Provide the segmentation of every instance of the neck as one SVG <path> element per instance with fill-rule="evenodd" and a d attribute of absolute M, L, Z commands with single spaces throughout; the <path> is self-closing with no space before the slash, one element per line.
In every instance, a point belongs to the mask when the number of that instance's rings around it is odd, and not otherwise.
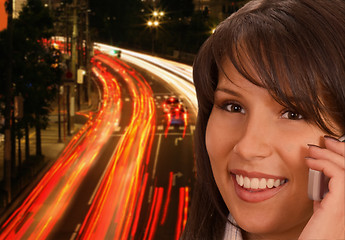
<path fill-rule="evenodd" d="M 263 235 L 247 233 L 244 233 L 243 235 L 243 239 L 246 240 L 295 240 L 293 239 L 297 240 L 299 236 L 300 235 L 296 235 L 290 236 L 292 235 L 287 236 L 275 235 Z"/>
<path fill-rule="evenodd" d="M 258 234 L 250 233 L 242 231 L 242 235 L 244 240 L 297 240 L 300 235 L 301 231 L 302 233 L 303 228 L 298 231 L 289 231 L 277 233 L 263 234 Z"/>

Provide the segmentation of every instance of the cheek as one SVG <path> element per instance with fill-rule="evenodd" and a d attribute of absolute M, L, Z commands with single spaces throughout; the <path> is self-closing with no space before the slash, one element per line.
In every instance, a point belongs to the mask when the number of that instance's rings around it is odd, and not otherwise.
<path fill-rule="evenodd" d="M 222 122 L 216 114 L 211 113 L 207 126 L 206 131 L 206 135 L 205 139 L 206 147 L 212 166 L 220 164 L 225 161 L 226 157 L 232 148 L 231 139 L 231 134 L 228 129 L 224 129 L 224 126 L 221 124 Z"/>
<path fill-rule="evenodd" d="M 287 173 L 289 174 L 288 178 L 289 178 L 291 189 L 291 193 L 299 197 L 295 200 L 298 202 L 298 199 L 307 203 L 309 199 L 307 194 L 308 188 L 308 176 L 309 170 L 305 159 L 308 155 L 308 149 L 307 145 L 309 136 L 303 136 L 301 137 L 295 137 L 293 140 L 289 139 L 282 139 L 282 142 L 286 143 L 286 145 L 277 147 L 276 151 L 282 160 Z M 316 139 L 309 141 L 310 142 L 319 143 Z"/>
<path fill-rule="evenodd" d="M 223 142 L 220 135 L 216 132 L 218 132 L 216 126 L 213 121 L 211 116 L 208 122 L 206 130 L 206 134 L 205 139 L 206 147 L 209 157 L 212 169 L 214 176 L 218 176 L 217 172 L 219 171 L 218 168 L 220 168 L 222 155 L 219 151 L 223 148 L 221 146 Z"/>
<path fill-rule="evenodd" d="M 216 183 L 219 189 L 221 194 L 226 202 L 227 196 L 226 192 L 229 186 L 229 182 L 231 177 L 228 171 L 228 166 L 232 150 L 235 144 L 234 138 L 231 129 L 229 129 L 230 124 L 224 122 L 224 118 L 219 117 L 218 114 L 213 113 L 210 117 L 207 125 L 205 138 L 206 148 L 208 153 L 213 174 Z"/>
<path fill-rule="evenodd" d="M 209 157 L 212 171 L 215 182 L 224 200 L 228 206 L 229 200 L 228 202 L 226 191 L 228 184 L 230 175 L 228 174 L 227 165 L 228 167 L 227 158 L 228 152 L 230 151 L 226 143 L 228 141 L 226 138 L 226 134 L 219 132 L 219 125 L 214 121 L 215 119 L 211 116 L 208 122 L 207 126 L 205 139 L 206 147 Z"/>
<path fill-rule="evenodd" d="M 206 130 L 206 139 L 205 137 L 207 151 L 211 159 L 219 161 L 225 160 L 227 156 L 232 150 L 236 143 L 236 136 L 239 131 L 239 124 L 234 123 L 231 119 L 225 117 L 220 113 L 218 109 L 213 109 L 209 118 Z M 233 126 L 238 126 L 235 130 Z"/>
<path fill-rule="evenodd" d="M 289 180 L 290 188 L 290 197 L 297 197 L 291 202 L 296 202 L 305 203 L 309 202 L 307 194 L 308 184 L 308 173 L 309 171 L 305 161 L 305 157 L 307 156 L 307 148 L 302 144 L 297 144 L 290 143 L 292 144 L 286 144 L 286 146 L 282 146 L 279 148 L 277 148 L 277 152 L 282 160 L 282 167 L 285 168 L 285 171 Z"/>
<path fill-rule="evenodd" d="M 305 157 L 309 156 L 308 155 L 308 148 L 307 144 L 312 143 L 317 145 L 321 145 L 320 137 L 316 136 L 311 136 L 300 134 L 300 136 L 297 134 L 292 134 L 290 135 L 286 133 L 282 134 L 280 139 L 276 141 L 275 150 L 280 157 L 283 161 L 288 171 L 289 172 L 296 177 L 307 179 L 308 171 L 308 166 L 307 168 Z"/>

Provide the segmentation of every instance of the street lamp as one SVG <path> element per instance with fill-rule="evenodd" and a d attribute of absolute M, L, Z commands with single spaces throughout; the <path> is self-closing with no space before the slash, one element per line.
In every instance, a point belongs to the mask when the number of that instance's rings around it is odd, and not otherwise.
<path fill-rule="evenodd" d="M 164 12 L 162 11 L 156 11 L 156 10 L 152 12 L 153 17 L 157 18 L 162 17 L 164 16 Z"/>
<path fill-rule="evenodd" d="M 158 28 L 161 22 L 161 18 L 166 14 L 162 11 L 161 11 L 156 10 L 152 11 L 150 19 L 147 21 L 147 25 L 150 29 L 150 31 L 152 35 L 152 55 L 154 52 L 154 44 L 155 38 L 157 38 Z"/>
<path fill-rule="evenodd" d="M 148 27 L 158 27 L 159 25 L 159 21 L 156 20 L 154 21 L 149 20 L 147 23 Z"/>
<path fill-rule="evenodd" d="M 156 30 L 159 25 L 159 21 L 157 20 L 149 20 L 147 23 L 147 25 L 150 29 L 152 36 L 152 55 L 154 52 L 154 42 L 155 34 L 157 34 L 157 30 Z"/>

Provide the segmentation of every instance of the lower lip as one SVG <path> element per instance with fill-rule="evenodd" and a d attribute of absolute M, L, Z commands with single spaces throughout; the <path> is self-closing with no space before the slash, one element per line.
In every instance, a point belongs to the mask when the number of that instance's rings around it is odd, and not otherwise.
<path fill-rule="evenodd" d="M 237 184 L 236 178 L 235 175 L 232 175 L 233 182 L 235 187 L 235 191 L 237 195 L 241 200 L 252 203 L 256 203 L 264 201 L 269 199 L 273 197 L 285 187 L 287 183 L 283 184 L 278 187 L 274 187 L 270 189 L 269 188 L 261 189 L 249 190 L 251 189 L 246 189 Z"/>

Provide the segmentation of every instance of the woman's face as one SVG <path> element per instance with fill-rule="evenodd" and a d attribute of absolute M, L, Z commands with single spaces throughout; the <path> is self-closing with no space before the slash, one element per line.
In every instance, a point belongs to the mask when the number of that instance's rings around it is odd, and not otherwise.
<path fill-rule="evenodd" d="M 304 159 L 307 155 L 308 144 L 323 145 L 322 139 L 325 133 L 317 127 L 306 122 L 301 115 L 292 111 L 277 103 L 271 96 L 266 89 L 254 85 L 237 72 L 233 65 L 228 62 L 224 68 L 227 75 L 232 79 L 231 83 L 222 73 L 219 77 L 218 85 L 215 92 L 214 105 L 208 123 L 206 131 L 206 145 L 216 183 L 229 210 L 239 226 L 247 232 L 259 235 L 266 239 L 277 237 L 282 240 L 282 235 L 288 239 L 295 238 L 300 233 L 312 214 L 314 204 L 307 197 L 308 169 Z"/>

